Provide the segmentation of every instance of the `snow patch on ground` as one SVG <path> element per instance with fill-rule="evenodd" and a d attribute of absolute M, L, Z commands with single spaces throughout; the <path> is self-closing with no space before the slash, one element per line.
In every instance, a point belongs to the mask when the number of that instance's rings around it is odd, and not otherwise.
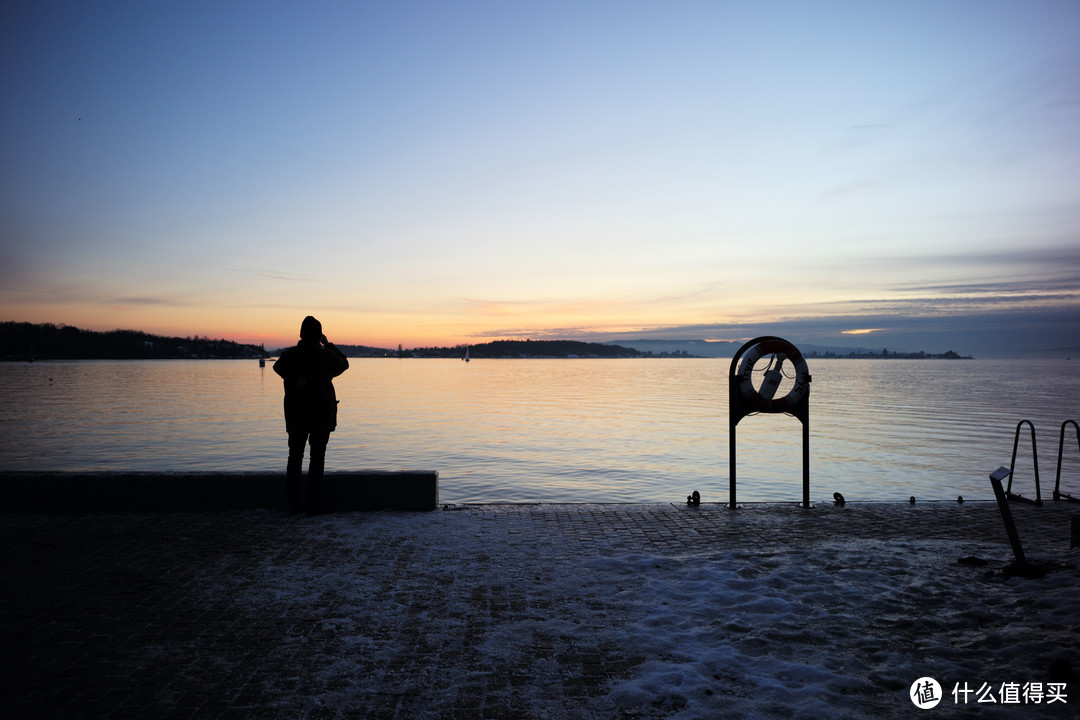
<path fill-rule="evenodd" d="M 318 616 L 319 630 L 338 638 L 341 656 L 320 669 L 322 680 L 338 688 L 335 703 L 366 691 L 374 667 L 426 675 L 431 713 L 499 673 L 544 717 L 571 717 L 547 684 L 567 680 L 568 668 L 617 666 L 605 675 L 600 693 L 607 707 L 629 717 L 701 718 L 706 717 L 907 717 L 917 710 L 907 697 L 912 682 L 925 675 L 938 679 L 947 697 L 938 710 L 984 712 L 993 717 L 1068 717 L 1080 699 L 1080 684 L 1072 683 L 1068 706 L 955 707 L 950 694 L 955 683 L 1049 682 L 1051 662 L 1080 658 L 1080 555 L 1056 557 L 1057 570 L 1040 579 L 1005 578 L 1002 546 L 938 541 L 826 541 L 803 547 L 779 543 L 699 554 L 628 553 L 617 543 L 598 540 L 585 554 L 541 546 L 532 557 L 504 550 L 511 537 L 479 529 L 482 522 L 465 514 L 439 513 L 428 516 L 370 515 L 361 523 L 334 516 L 308 533 L 356 561 L 313 568 L 307 560 L 265 566 L 262 577 L 247 588 L 249 602 L 271 611 L 296 613 L 332 592 L 332 612 Z M 386 573 L 368 573 L 366 547 L 401 547 L 403 568 L 387 586 Z M 430 648 L 426 666 L 404 665 L 400 637 L 406 627 L 419 628 L 421 649 Z M 997 559 L 984 566 L 957 563 L 964 556 Z"/>
<path fill-rule="evenodd" d="M 1035 580 L 1012 578 L 956 564 L 955 545 L 933 542 L 826 543 L 813 548 L 719 553 L 703 557 L 661 558 L 633 556 L 596 559 L 589 566 L 614 580 L 637 578 L 640 583 L 619 598 L 633 608 L 636 618 L 620 640 L 649 658 L 637 675 L 613 684 L 612 693 L 620 707 L 664 706 L 673 718 L 760 716 L 820 717 L 844 714 L 881 717 L 881 708 L 916 709 L 906 699 L 910 684 L 923 675 L 937 678 L 948 694 L 956 683 L 1047 682 L 1049 665 L 1056 657 L 1076 657 L 1080 611 L 1076 567 Z M 1064 717 L 1060 707 L 1043 709 Z M 993 554 L 1000 548 L 973 548 Z"/>

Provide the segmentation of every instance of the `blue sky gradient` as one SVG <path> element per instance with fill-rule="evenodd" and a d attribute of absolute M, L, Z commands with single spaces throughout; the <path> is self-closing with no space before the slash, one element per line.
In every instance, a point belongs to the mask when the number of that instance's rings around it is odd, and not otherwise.
<path fill-rule="evenodd" d="M 863 330 L 867 346 L 992 354 L 1080 345 L 1080 6 L 1067 2 L 747 2 L 588 2 L 7 3 L 0 12 L 0 312 L 4 319 L 218 336 L 278 345 L 294 341 L 301 317 L 313 312 L 340 342 L 380 345 L 452 344 L 501 337 L 752 337 L 759 328 L 815 344 L 852 344 L 844 331 Z"/>

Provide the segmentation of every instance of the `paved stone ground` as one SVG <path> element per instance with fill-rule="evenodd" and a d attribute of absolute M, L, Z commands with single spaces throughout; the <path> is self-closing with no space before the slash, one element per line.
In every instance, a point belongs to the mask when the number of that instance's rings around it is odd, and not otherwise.
<path fill-rule="evenodd" d="M 684 557 L 734 550 L 764 554 L 836 542 L 940 540 L 962 557 L 973 547 L 994 549 L 990 564 L 998 570 L 1012 559 L 998 509 L 993 503 L 849 504 L 845 506 L 749 505 L 735 512 L 717 505 L 524 505 L 452 507 L 426 514 L 360 513 L 303 518 L 270 511 L 221 513 L 0 515 L 0 645 L 3 649 L 0 709 L 6 717 L 154 717 L 587 718 L 668 716 L 673 708 L 614 708 L 607 696 L 609 685 L 647 660 L 609 640 L 623 618 L 612 588 L 567 586 L 585 561 L 609 554 Z M 1078 507 L 1056 502 L 1041 508 L 1012 506 L 1028 555 L 1053 558 L 1069 555 L 1070 519 Z M 525 621 L 565 620 L 565 631 L 515 636 Z M 500 651 L 505 640 L 518 647 Z"/>

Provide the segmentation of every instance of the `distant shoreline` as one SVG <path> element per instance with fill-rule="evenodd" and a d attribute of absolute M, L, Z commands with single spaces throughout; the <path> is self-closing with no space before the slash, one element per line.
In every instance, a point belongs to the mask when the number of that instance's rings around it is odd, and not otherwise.
<path fill-rule="evenodd" d="M 468 360 L 477 359 L 619 359 L 623 358 L 666 359 L 726 359 L 722 356 L 699 355 L 687 350 L 642 351 L 628 344 L 610 344 L 573 341 L 530 340 L 520 341 L 503 340 L 474 345 L 390 350 L 361 346 L 337 345 L 348 357 L 431 358 Z M 929 353 L 922 351 L 913 353 L 889 352 L 885 350 L 880 354 L 869 352 L 851 352 L 844 354 L 829 352 L 821 353 L 815 350 L 803 354 L 806 359 L 947 359 L 975 359 L 971 356 L 963 356 L 951 350 L 943 353 Z"/>
<path fill-rule="evenodd" d="M 0 360 L 29 362 L 50 359 L 123 360 L 161 359 L 264 359 L 270 356 L 263 346 L 197 336 L 184 338 L 159 336 L 136 330 L 119 330 L 104 332 L 85 330 L 66 325 L 1 322 L 0 327 Z"/>
<path fill-rule="evenodd" d="M 158 336 L 135 330 L 91 331 L 64 325 L 3 322 L 0 326 L 0 362 L 28 362 L 51 360 L 242 359 L 266 359 L 280 354 L 282 348 L 269 351 L 263 346 L 197 336 L 184 338 Z M 674 342 L 641 341 L 650 349 L 640 350 L 633 340 L 603 343 L 572 340 L 527 340 L 499 340 L 448 347 L 423 347 L 406 349 L 399 345 L 397 350 L 362 345 L 338 344 L 338 348 L 349 357 L 478 359 L 601 359 L 634 358 L 720 359 L 734 356 L 738 343 L 698 341 Z M 943 353 L 873 351 L 861 348 L 826 348 L 810 346 L 803 355 L 808 359 L 975 359 L 950 350 Z"/>
<path fill-rule="evenodd" d="M 33 364 L 38 362 L 89 361 L 116 362 L 133 361 L 192 361 L 225 360 L 248 361 L 259 359 L 245 356 L 112 357 L 36 356 L 32 358 L 7 356 L 0 358 L 0 364 Z M 732 358 L 687 355 L 665 355 L 641 353 L 642 354 L 611 357 L 570 355 L 566 356 L 550 355 L 538 355 L 516 356 L 512 355 L 475 357 L 470 359 L 483 360 L 570 360 L 641 359 L 652 360 L 675 359 L 728 361 Z M 955 358 L 946 358 L 939 354 L 926 354 L 922 356 L 916 355 L 903 355 L 883 357 L 879 355 L 805 355 L 806 360 L 948 360 L 952 359 L 967 360 L 976 360 L 971 356 L 963 356 Z M 412 355 L 406 354 L 399 356 L 395 353 L 386 355 L 370 354 L 346 354 L 349 359 L 429 359 L 456 360 L 460 362 L 461 358 L 446 356 Z M 262 360 L 271 360 L 278 357 L 280 353 L 274 352 Z"/>
<path fill-rule="evenodd" d="M 859 353 L 840 354 L 828 353 L 823 354 L 813 353 L 803 354 L 806 359 L 853 359 L 902 360 L 906 359 L 929 360 L 943 359 L 948 360 L 971 360 L 976 358 L 970 355 L 962 356 L 952 351 L 948 351 L 944 353 L 926 353 L 921 351 L 917 353 L 893 353 L 889 354 Z"/>
<path fill-rule="evenodd" d="M 10 355 L 0 357 L 0 363 L 25 363 L 66 361 L 150 361 L 189 360 L 194 361 L 217 360 L 269 360 L 280 356 L 280 349 L 261 357 L 246 355 L 111 356 L 45 355 L 26 356 Z M 525 354 L 471 355 L 469 359 L 484 360 L 614 359 L 696 359 L 725 361 L 732 358 L 700 356 L 691 354 L 635 352 L 615 355 L 583 354 Z M 961 356 L 954 353 L 898 353 L 885 356 L 874 354 L 818 354 L 808 353 L 803 356 L 809 360 L 975 360 L 974 356 Z M 399 353 L 391 351 L 375 352 L 344 352 L 350 359 L 438 359 L 463 361 L 463 357 L 450 354 L 424 354 L 406 350 Z"/>

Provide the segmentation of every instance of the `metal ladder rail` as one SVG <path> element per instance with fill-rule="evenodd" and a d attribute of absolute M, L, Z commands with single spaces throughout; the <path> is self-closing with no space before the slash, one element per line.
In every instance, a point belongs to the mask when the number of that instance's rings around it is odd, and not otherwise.
<path fill-rule="evenodd" d="M 1023 419 L 1017 425 L 1014 439 L 1014 443 L 1008 475 L 1009 479 L 1006 494 L 1007 499 L 1032 503 L 1038 505 L 1042 505 L 1037 454 L 1036 435 L 1033 423 L 1029 420 Z M 1036 499 L 1032 500 L 1011 492 L 1012 483 L 1021 429 L 1024 424 L 1029 425 L 1031 437 L 1035 479 Z"/>
<path fill-rule="evenodd" d="M 1075 497 L 1067 493 L 1060 492 L 1061 471 L 1066 427 L 1071 424 L 1074 428 L 1077 439 L 1078 450 L 1080 450 L 1080 427 L 1076 420 L 1067 420 L 1062 423 L 1060 431 L 1056 478 L 1055 487 L 1053 497 L 1054 500 L 1065 499 L 1072 502 L 1080 502 L 1080 497 Z"/>

